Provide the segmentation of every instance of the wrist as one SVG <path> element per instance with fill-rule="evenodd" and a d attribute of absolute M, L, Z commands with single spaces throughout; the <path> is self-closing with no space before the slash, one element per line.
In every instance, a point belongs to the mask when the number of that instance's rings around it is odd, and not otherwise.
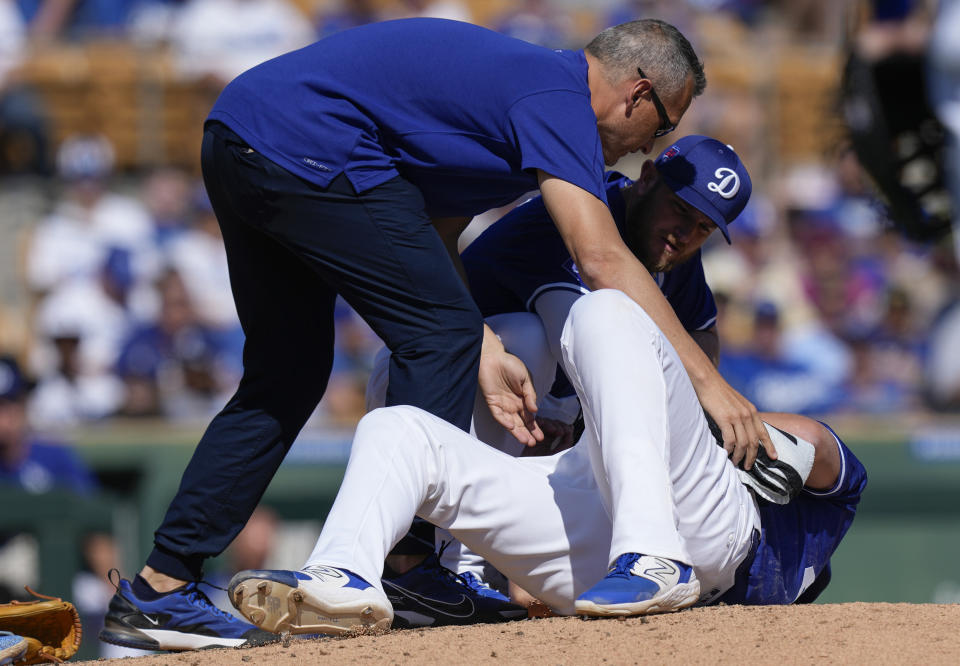
<path fill-rule="evenodd" d="M 484 357 L 489 357 L 490 355 L 503 353 L 505 350 L 500 338 L 487 324 L 484 324 L 484 332 L 481 349 L 481 362 Z"/>

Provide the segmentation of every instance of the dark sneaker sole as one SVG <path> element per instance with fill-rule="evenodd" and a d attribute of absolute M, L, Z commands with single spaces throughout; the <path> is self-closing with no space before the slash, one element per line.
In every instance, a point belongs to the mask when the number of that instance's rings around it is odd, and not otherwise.
<path fill-rule="evenodd" d="M 528 619 L 530 615 L 526 609 L 515 611 L 506 611 L 495 616 L 450 619 L 431 616 L 412 610 L 396 609 L 392 629 L 399 630 L 446 626 L 464 626 L 476 624 L 487 624 L 508 622 Z"/>
<path fill-rule="evenodd" d="M 234 606 L 248 620 L 262 629 L 275 633 L 288 632 L 292 634 L 327 634 L 338 635 L 368 631 L 384 631 L 389 630 L 393 619 L 391 609 L 363 600 L 335 603 L 328 603 L 307 597 L 297 585 L 296 579 L 282 581 L 263 578 L 252 577 L 242 580 L 234 579 L 228 586 L 231 600 Z"/>
<path fill-rule="evenodd" d="M 154 651 L 183 651 L 210 648 L 232 648 L 248 645 L 255 645 L 242 638 L 234 639 L 185 633 L 176 631 L 158 629 L 154 630 L 142 630 L 131 628 L 121 628 L 113 627 L 102 629 L 98 637 L 101 641 L 124 647 Z M 272 641 L 256 642 L 258 646 Z"/>

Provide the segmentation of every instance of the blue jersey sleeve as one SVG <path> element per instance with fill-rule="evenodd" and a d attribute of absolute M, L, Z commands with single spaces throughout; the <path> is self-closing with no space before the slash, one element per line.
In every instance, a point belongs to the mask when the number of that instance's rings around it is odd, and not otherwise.
<path fill-rule="evenodd" d="M 539 169 L 582 188 L 607 204 L 603 179 L 604 166 L 601 143 L 596 129 L 596 117 L 593 113 L 588 95 L 566 90 L 554 90 L 529 95 L 517 101 L 509 111 L 509 122 L 520 148 L 522 170 Z"/>

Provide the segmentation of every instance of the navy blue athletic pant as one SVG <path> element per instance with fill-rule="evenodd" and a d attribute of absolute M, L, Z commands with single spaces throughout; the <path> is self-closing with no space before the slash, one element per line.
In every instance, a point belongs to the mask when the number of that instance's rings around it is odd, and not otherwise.
<path fill-rule="evenodd" d="M 237 392 L 209 425 L 183 475 L 179 490 L 155 536 L 155 548 L 146 562 L 159 571 L 184 580 L 198 579 L 204 558 L 220 554 L 244 526 L 285 455 L 325 391 L 333 359 L 335 297 L 340 294 L 392 349 L 387 403 L 416 405 L 466 430 L 471 421 L 482 337 L 482 318 L 424 210 L 424 202 L 418 189 L 400 176 L 358 195 L 343 174 L 324 189 L 293 175 L 252 150 L 226 126 L 212 122 L 203 135 L 202 166 L 205 185 L 221 227 L 228 258 L 233 295 L 246 338 L 243 355 L 244 371 Z"/>

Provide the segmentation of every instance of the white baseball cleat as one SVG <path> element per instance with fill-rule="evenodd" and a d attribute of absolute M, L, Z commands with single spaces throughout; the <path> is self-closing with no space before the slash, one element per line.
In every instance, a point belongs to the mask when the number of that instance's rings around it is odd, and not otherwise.
<path fill-rule="evenodd" d="M 386 630 L 390 628 L 394 615 L 390 602 L 382 592 L 357 575 L 348 570 L 334 567 L 311 565 L 299 571 L 273 570 L 248 570 L 235 574 L 228 586 L 229 597 L 234 606 L 251 622 L 261 628 L 275 633 L 288 632 L 295 634 L 341 634 L 366 630 Z"/>

